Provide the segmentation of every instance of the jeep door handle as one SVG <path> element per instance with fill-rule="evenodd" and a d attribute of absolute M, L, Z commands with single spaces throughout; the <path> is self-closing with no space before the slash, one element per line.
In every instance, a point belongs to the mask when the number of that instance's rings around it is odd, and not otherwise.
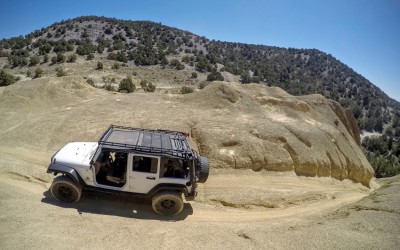
<path fill-rule="evenodd" d="M 150 180 L 155 180 L 157 178 L 153 177 L 145 177 Z"/>

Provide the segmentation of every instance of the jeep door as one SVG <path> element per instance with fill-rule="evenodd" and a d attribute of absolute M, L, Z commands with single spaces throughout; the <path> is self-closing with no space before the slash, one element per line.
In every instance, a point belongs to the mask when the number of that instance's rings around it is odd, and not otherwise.
<path fill-rule="evenodd" d="M 132 166 L 128 166 L 129 170 L 129 191 L 132 192 L 146 194 L 154 187 L 158 184 L 159 180 L 160 162 L 160 157 L 154 156 L 134 154 L 130 154 Z"/>

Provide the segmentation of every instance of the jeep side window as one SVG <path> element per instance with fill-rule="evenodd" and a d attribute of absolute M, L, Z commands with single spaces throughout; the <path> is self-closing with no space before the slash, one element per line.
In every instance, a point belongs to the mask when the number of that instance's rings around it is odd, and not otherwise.
<path fill-rule="evenodd" d="M 132 171 L 142 172 L 153 173 L 157 173 L 158 159 L 156 158 L 140 156 L 134 156 L 133 158 L 133 162 Z"/>
<path fill-rule="evenodd" d="M 162 167 L 162 177 L 182 178 L 184 178 L 186 174 L 184 166 L 186 165 L 184 162 L 184 161 L 173 158 L 164 157 L 163 160 L 164 165 Z"/>

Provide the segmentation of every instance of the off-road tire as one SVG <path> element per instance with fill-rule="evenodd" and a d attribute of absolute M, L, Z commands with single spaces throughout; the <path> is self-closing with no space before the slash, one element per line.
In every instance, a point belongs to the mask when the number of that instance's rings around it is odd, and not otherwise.
<path fill-rule="evenodd" d="M 201 156 L 198 159 L 197 169 L 198 181 L 200 183 L 204 183 L 207 181 L 209 174 L 209 161 L 207 157 Z"/>
<path fill-rule="evenodd" d="M 73 203 L 78 201 L 81 197 L 82 191 L 82 189 L 80 185 L 75 183 L 70 177 L 66 176 L 59 176 L 54 179 L 52 184 L 50 188 L 51 194 L 52 192 L 53 197 L 60 201 L 65 202 Z"/>
<path fill-rule="evenodd" d="M 166 216 L 170 216 L 175 215 L 181 212 L 184 206 L 182 196 L 180 193 L 176 192 L 164 191 L 166 192 L 161 192 L 153 196 L 152 201 L 152 207 L 155 213 Z"/>

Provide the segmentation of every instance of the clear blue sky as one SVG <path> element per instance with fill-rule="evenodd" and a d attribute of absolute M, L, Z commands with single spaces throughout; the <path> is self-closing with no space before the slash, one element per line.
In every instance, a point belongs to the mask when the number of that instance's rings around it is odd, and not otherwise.
<path fill-rule="evenodd" d="M 315 48 L 331 54 L 338 59 L 349 66 L 386 92 L 391 97 L 400 101 L 400 0 L 253 0 L 204 0 L 200 1 L 178 0 L 133 0 L 127 1 L 111 0 L 79 0 L 64 1 L 52 0 L 15 0 L 11 1 L 2 1 L 0 12 L 0 38 L 7 38 L 27 34 L 36 29 L 48 26 L 63 19 L 73 18 L 84 15 L 94 15 L 133 20 L 149 20 L 189 31 L 208 38 L 218 40 L 298 48 Z"/>

